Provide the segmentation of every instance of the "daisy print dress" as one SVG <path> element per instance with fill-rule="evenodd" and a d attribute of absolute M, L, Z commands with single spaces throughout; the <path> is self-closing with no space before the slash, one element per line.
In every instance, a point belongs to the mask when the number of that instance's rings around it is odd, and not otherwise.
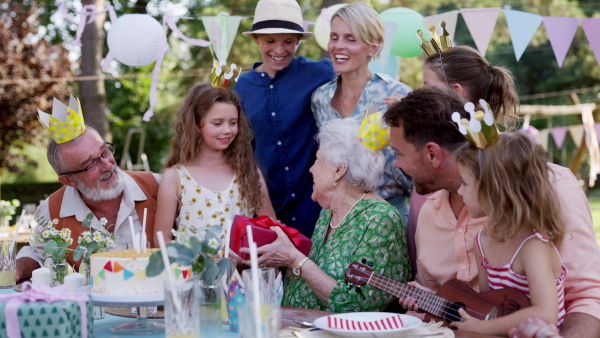
<path fill-rule="evenodd" d="M 181 199 L 179 207 L 178 226 L 178 231 L 185 231 L 186 234 L 202 239 L 202 229 L 214 225 L 219 225 L 224 228 L 220 238 L 225 238 L 227 222 L 231 222 L 235 215 L 252 216 L 248 210 L 242 207 L 238 186 L 237 176 L 234 176 L 227 189 L 223 191 L 216 191 L 200 186 L 189 173 L 187 169 L 182 165 L 176 165 L 175 167 L 179 174 L 181 191 Z M 223 252 L 225 243 L 222 241 L 221 255 Z"/>

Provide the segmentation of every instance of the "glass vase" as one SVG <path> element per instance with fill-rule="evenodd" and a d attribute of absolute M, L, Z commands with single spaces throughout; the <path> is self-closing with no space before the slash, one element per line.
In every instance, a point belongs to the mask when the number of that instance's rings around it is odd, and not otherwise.
<path fill-rule="evenodd" d="M 222 336 L 222 330 L 221 297 L 222 289 L 219 284 L 206 284 L 202 281 L 199 281 L 197 294 L 200 310 L 200 337 L 207 337 L 216 338 Z"/>
<path fill-rule="evenodd" d="M 83 275 L 85 278 L 85 285 L 93 285 L 93 281 L 91 275 L 91 269 L 90 262 L 88 261 L 84 261 L 80 264 L 79 269 L 79 273 Z M 104 307 L 100 306 L 94 306 L 93 319 L 95 320 L 99 319 L 103 319 L 105 316 L 105 311 Z"/>
<path fill-rule="evenodd" d="M 58 260 L 51 259 L 50 265 L 51 279 L 51 286 L 53 287 L 59 285 L 64 284 L 64 279 L 68 273 L 68 264 L 66 259 Z"/>

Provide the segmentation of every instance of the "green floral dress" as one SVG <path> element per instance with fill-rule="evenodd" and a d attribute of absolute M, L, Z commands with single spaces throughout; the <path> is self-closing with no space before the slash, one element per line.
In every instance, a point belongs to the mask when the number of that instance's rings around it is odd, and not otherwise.
<path fill-rule="evenodd" d="M 351 262 L 365 259 L 374 263 L 372 267 L 373 271 L 397 281 L 406 282 L 411 275 L 409 259 L 404 229 L 401 218 L 396 208 L 384 201 L 372 199 L 359 202 L 327 242 L 325 240 L 332 215 L 331 210 L 325 210 L 318 219 L 312 239 L 313 243 L 308 257 L 313 261 L 326 273 L 338 282 L 329 296 L 328 305 L 323 304 L 314 293 L 308 283 L 301 276 L 286 280 L 283 305 L 341 313 L 357 311 L 381 311 L 396 298 L 370 285 L 361 286 L 361 293 L 357 293 L 354 288 L 350 290 L 344 280 L 345 271 Z"/>

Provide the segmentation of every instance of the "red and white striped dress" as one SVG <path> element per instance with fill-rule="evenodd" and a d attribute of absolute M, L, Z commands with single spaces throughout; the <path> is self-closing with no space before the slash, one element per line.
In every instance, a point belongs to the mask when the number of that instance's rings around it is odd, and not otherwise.
<path fill-rule="evenodd" d="M 523 245 L 529 240 L 536 237 L 543 242 L 549 242 L 549 240 L 537 232 L 523 240 L 512 257 L 509 263 L 501 265 L 492 265 L 488 264 L 481 246 L 480 241 L 481 229 L 477 237 L 477 244 L 482 257 L 481 264 L 487 271 L 488 279 L 488 284 L 491 290 L 507 288 L 515 289 L 530 297 L 527 277 L 517 273 L 511 269 L 512 264 L 520 251 Z M 553 246 L 562 264 L 562 272 L 560 277 L 555 280 L 558 296 L 558 321 L 556 326 L 560 328 L 566 315 L 564 303 L 564 282 L 567 274 L 567 270 L 555 246 Z"/>

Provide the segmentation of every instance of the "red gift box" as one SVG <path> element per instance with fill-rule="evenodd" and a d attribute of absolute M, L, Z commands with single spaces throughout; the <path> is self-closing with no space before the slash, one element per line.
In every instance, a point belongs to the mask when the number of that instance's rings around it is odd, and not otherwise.
<path fill-rule="evenodd" d="M 290 239 L 297 249 L 307 256 L 308 256 L 312 243 L 311 240 L 294 228 L 283 225 L 272 220 L 267 216 L 261 216 L 254 218 L 236 215 L 232 223 L 230 242 L 230 248 L 244 260 L 250 260 L 250 255 L 246 253 L 241 253 L 239 249 L 249 247 L 248 243 L 248 239 L 246 231 L 246 226 L 251 224 L 253 233 L 253 238 L 258 247 L 274 242 L 277 238 L 277 234 L 269 228 L 272 226 L 279 226 Z"/>

